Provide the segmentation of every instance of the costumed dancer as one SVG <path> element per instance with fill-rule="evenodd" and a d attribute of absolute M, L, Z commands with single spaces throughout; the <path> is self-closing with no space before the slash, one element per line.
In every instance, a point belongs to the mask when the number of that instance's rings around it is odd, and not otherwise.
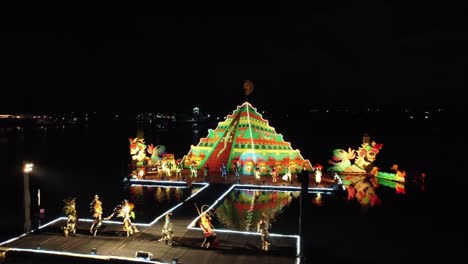
<path fill-rule="evenodd" d="M 241 184 L 240 183 L 240 162 L 238 161 L 234 163 L 234 170 L 237 183 Z"/>
<path fill-rule="evenodd" d="M 226 181 L 227 179 L 227 169 L 225 164 L 223 162 L 220 168 L 221 174 L 223 181 Z"/>
<path fill-rule="evenodd" d="M 165 168 L 166 174 L 169 178 L 172 174 L 171 175 L 172 170 L 172 166 L 173 166 L 172 162 L 168 162 L 166 163 L 165 164 Z"/>
<path fill-rule="evenodd" d="M 157 169 L 157 177 L 159 177 L 163 179 L 164 177 L 164 170 L 162 165 L 160 164 L 162 163 L 157 163 L 156 167 Z"/>
<path fill-rule="evenodd" d="M 132 223 L 131 218 L 135 219 L 135 213 L 133 212 L 134 204 L 125 199 L 122 203 L 116 207 L 111 215 L 106 218 L 105 219 L 105 220 L 109 220 L 111 218 L 115 215 L 118 217 L 123 218 L 123 224 L 122 228 L 124 232 L 126 232 L 127 237 L 136 233 L 139 232 L 139 231 L 136 226 Z"/>
<path fill-rule="evenodd" d="M 288 166 L 287 169 L 286 173 L 283 175 L 282 179 L 285 181 L 287 181 L 291 183 L 292 179 L 292 174 L 290 166 Z"/>
<path fill-rule="evenodd" d="M 213 229 L 215 229 L 214 228 L 211 222 L 212 218 L 211 216 L 212 214 L 210 211 L 204 212 L 203 211 L 205 207 L 208 207 L 208 205 L 203 205 L 200 209 L 200 210 L 196 207 L 198 212 L 200 216 L 199 223 L 199 225 L 203 232 L 204 237 L 204 241 L 201 245 L 202 248 L 209 248 L 215 244 L 216 238 L 217 236 Z"/>
<path fill-rule="evenodd" d="M 165 223 L 162 230 L 162 237 L 157 241 L 165 241 L 165 244 L 168 245 L 172 246 L 173 244 L 173 231 L 172 229 L 173 225 L 171 221 L 172 213 L 170 212 L 166 214 L 165 219 Z"/>
<path fill-rule="evenodd" d="M 257 167 L 255 171 L 255 180 L 260 181 L 261 179 L 261 173 L 259 168 Z"/>
<path fill-rule="evenodd" d="M 195 162 L 192 162 L 190 166 L 190 171 L 191 173 L 190 178 L 197 178 L 198 176 L 197 170 L 197 166 L 196 166 Z"/>
<path fill-rule="evenodd" d="M 209 167 L 207 163 L 204 167 L 203 171 L 204 181 L 207 181 L 209 176 Z"/>
<path fill-rule="evenodd" d="M 63 212 L 67 215 L 67 222 L 65 227 L 62 227 L 63 231 L 65 237 L 67 237 L 69 233 L 71 233 L 75 234 L 76 232 L 77 217 L 76 206 L 76 198 L 69 198 L 65 200 L 64 201 L 65 204 L 63 208 Z"/>
<path fill-rule="evenodd" d="M 182 162 L 178 161 L 177 160 L 176 167 L 176 178 L 182 178 L 182 171 L 183 167 Z"/>
<path fill-rule="evenodd" d="M 278 173 L 277 173 L 275 168 L 273 168 L 270 174 L 272 177 L 272 182 L 277 182 L 278 178 Z"/>
<path fill-rule="evenodd" d="M 319 165 L 316 166 L 315 175 L 315 187 L 318 187 L 321 182 L 321 179 L 322 175 L 321 166 Z"/>
<path fill-rule="evenodd" d="M 261 235 L 262 245 L 262 250 L 265 251 L 269 251 L 269 247 L 271 244 L 271 242 L 269 232 L 270 224 L 265 214 L 263 212 L 262 216 L 257 225 L 257 233 L 258 231 Z"/>
<path fill-rule="evenodd" d="M 97 232 L 98 232 L 102 225 L 102 213 L 103 215 L 102 203 L 99 199 L 99 197 L 96 193 L 93 200 L 90 204 L 90 210 L 92 214 L 93 219 L 94 219 L 93 223 L 90 228 L 90 233 L 94 236 L 96 236 Z"/>

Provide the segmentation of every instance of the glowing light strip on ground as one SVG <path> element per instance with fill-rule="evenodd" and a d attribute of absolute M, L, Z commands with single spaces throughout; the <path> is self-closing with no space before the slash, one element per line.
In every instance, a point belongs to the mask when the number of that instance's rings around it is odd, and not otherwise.
<path fill-rule="evenodd" d="M 300 191 L 302 187 L 290 186 L 282 186 L 266 185 L 262 185 L 244 184 L 237 184 L 237 185 L 240 189 L 244 187 L 248 187 L 256 189 L 265 189 L 282 190 L 280 191 L 289 190 Z M 332 192 L 336 191 L 335 189 L 331 188 L 323 188 L 313 187 L 309 187 L 308 190 L 309 194 L 311 192 Z"/>
<path fill-rule="evenodd" d="M 130 179 L 130 183 L 131 182 L 134 184 L 138 184 L 138 182 L 150 183 L 159 184 L 164 184 L 168 183 L 173 184 L 179 184 L 184 185 L 187 183 L 184 181 L 173 181 L 155 180 L 140 180 Z"/>
<path fill-rule="evenodd" d="M 32 249 L 10 248 L 7 251 L 25 252 L 47 254 L 62 256 L 86 258 L 90 258 L 94 259 L 105 260 L 117 259 L 121 260 L 132 261 L 142 263 L 140 262 L 149 263 L 165 263 L 163 262 L 146 260 L 141 258 L 137 258 L 123 257 L 107 255 L 99 255 L 85 254 L 66 252 L 54 251 L 48 250 Z"/>
<path fill-rule="evenodd" d="M 178 185 L 180 186 L 174 185 L 154 185 L 144 184 L 136 183 L 132 183 L 131 186 L 135 186 L 150 187 L 162 187 L 173 188 L 177 188 L 184 189 L 189 187 L 186 186 L 182 186 Z"/>
<path fill-rule="evenodd" d="M 16 237 L 14 237 L 8 240 L 1 243 L 0 242 L 0 246 L 7 244 L 25 236 L 29 234 L 29 233 L 24 233 Z M 60 217 L 48 223 L 43 225 L 38 228 L 39 229 L 43 228 L 47 226 L 55 223 L 62 220 L 66 220 L 68 218 L 64 217 Z M 32 230 L 30 233 L 32 233 L 36 230 Z"/>
<path fill-rule="evenodd" d="M 271 192 L 277 191 L 286 192 L 288 191 L 293 192 L 300 192 L 300 190 L 294 189 L 285 189 L 281 190 L 277 189 L 266 189 L 248 188 L 242 188 L 238 187 L 240 188 L 236 188 L 236 190 L 249 191 L 254 191 Z M 334 193 L 327 191 L 313 191 L 309 190 L 308 193 L 317 193 L 330 194 L 330 195 Z"/>
<path fill-rule="evenodd" d="M 207 183 L 192 183 L 195 184 L 206 185 L 203 187 L 195 193 L 190 196 L 182 202 L 173 207 L 165 212 L 159 216 L 148 225 L 152 225 L 158 222 L 161 218 L 165 217 L 166 214 L 173 211 L 180 206 L 191 199 L 196 195 L 200 193 L 203 190 L 209 186 L 209 184 Z"/>
<path fill-rule="evenodd" d="M 188 201 L 189 200 L 199 193 L 203 190 L 209 186 L 209 183 L 199 182 L 201 183 L 192 183 L 192 185 L 206 185 L 203 187 L 198 191 L 187 198 L 184 202 Z"/>
<path fill-rule="evenodd" d="M 255 150 L 254 148 L 253 133 L 251 126 L 249 110 L 249 107 L 248 106 L 246 107 L 247 111 L 247 116 L 248 122 L 250 133 L 251 142 L 253 157 L 253 162 L 256 163 Z"/>
<path fill-rule="evenodd" d="M 2 245 L 10 243 L 14 241 L 27 235 L 29 233 L 23 233 L 25 234 L 21 234 L 21 235 L 10 239 L 1 243 L 0 244 L 1 247 Z"/>

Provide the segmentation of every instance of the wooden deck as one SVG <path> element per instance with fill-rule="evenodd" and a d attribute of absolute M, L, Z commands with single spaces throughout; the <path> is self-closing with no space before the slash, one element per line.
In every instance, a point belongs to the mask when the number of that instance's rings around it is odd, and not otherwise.
<path fill-rule="evenodd" d="M 105 222 L 101 233 L 95 237 L 91 236 L 89 232 L 90 222 L 79 221 L 76 234 L 64 237 L 61 228 L 66 222 L 66 218 L 61 218 L 19 238 L 1 244 L 0 251 L 7 263 L 31 263 L 31 259 L 35 263 L 63 263 L 65 258 L 67 262 L 79 263 L 126 262 L 145 261 L 135 258 L 137 251 L 148 252 L 152 254 L 151 262 L 172 263 L 175 256 L 179 263 L 267 263 L 298 263 L 298 239 L 294 237 L 271 237 L 272 243 L 270 251 L 266 253 L 261 250 L 261 240 L 259 234 L 243 234 L 218 231 L 217 236 L 220 242 L 216 248 L 205 249 L 201 247 L 203 238 L 202 231 L 186 228 L 198 216 L 193 204 L 212 204 L 236 182 L 234 175 L 230 175 L 227 181 L 223 181 L 220 175 L 215 174 L 206 179 L 199 177 L 194 182 L 206 180 L 212 183 L 208 187 L 180 206 L 173 211 L 173 220 L 175 240 L 175 245 L 169 246 L 157 240 L 160 238 L 164 217 L 152 225 L 138 226 L 140 232 L 128 237 L 121 229 L 121 224 Z M 252 176 L 241 176 L 241 183 L 248 184 L 299 187 L 299 182 L 290 183 L 282 181 L 272 184 L 270 177 L 255 182 Z M 325 179 L 323 187 L 332 182 Z M 97 254 L 91 254 L 93 247 Z M 176 180 L 174 177 L 168 180 Z"/>

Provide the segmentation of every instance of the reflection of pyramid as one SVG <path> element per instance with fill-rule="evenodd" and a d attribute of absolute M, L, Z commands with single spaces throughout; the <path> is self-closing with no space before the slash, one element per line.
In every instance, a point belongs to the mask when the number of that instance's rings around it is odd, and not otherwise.
<path fill-rule="evenodd" d="M 283 140 L 283 136 L 275 131 L 250 103 L 246 102 L 235 109 L 224 121 L 220 122 L 215 130 L 209 129 L 207 138 L 201 138 L 197 146 L 192 146 L 189 152 L 184 158 L 184 167 L 188 168 L 190 164 L 195 163 L 199 169 L 207 165 L 211 171 L 218 171 L 223 162 L 231 172 L 234 164 L 238 161 L 242 165 L 242 174 L 253 175 L 256 166 L 260 169 L 261 174 L 265 175 L 274 167 L 279 174 L 284 173 L 289 165 L 293 165 L 293 174 L 295 165 L 302 170 L 302 164 L 306 164 L 309 170 L 311 166 L 310 162 L 302 157 L 299 150 L 293 150 L 290 143 Z"/>

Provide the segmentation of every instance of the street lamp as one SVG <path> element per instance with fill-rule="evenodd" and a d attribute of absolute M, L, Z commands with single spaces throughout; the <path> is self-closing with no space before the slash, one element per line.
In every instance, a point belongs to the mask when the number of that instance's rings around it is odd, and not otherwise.
<path fill-rule="evenodd" d="M 29 173 L 33 170 L 33 166 L 35 166 L 31 163 L 26 163 L 24 164 L 23 173 L 23 177 L 24 197 L 24 213 L 25 217 L 24 228 L 25 233 L 27 233 L 31 230 L 30 209 L 31 203 L 29 185 Z"/>

